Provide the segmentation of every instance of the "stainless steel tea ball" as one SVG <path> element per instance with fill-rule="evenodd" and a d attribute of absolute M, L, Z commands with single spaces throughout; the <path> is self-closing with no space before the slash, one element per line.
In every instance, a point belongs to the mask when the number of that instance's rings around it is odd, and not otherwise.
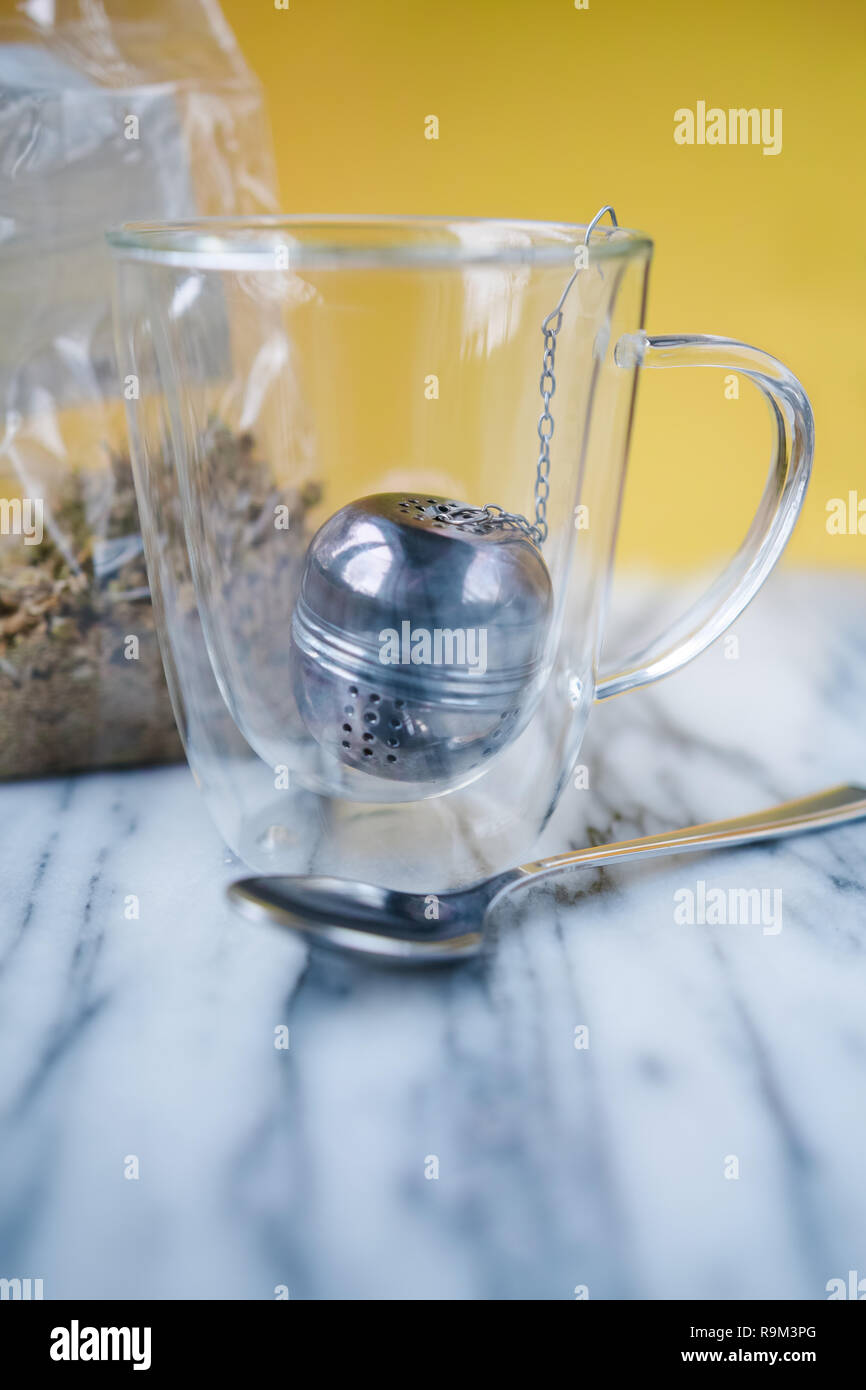
<path fill-rule="evenodd" d="M 525 725 L 542 682 L 552 606 L 551 578 L 539 550 L 524 531 L 449 499 L 391 492 L 367 497 L 346 505 L 325 522 L 310 543 L 292 623 L 291 665 L 294 695 L 304 723 L 319 745 L 349 767 L 395 781 L 452 784 L 508 743 Z"/>

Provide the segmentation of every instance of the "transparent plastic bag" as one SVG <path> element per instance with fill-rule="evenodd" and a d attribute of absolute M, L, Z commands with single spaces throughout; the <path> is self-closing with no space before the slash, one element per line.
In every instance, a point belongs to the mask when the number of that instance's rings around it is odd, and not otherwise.
<path fill-rule="evenodd" d="M 217 5 L 208 0 L 52 0 L 0 26 L 0 777 L 37 775 L 79 768 L 163 761 L 182 756 L 166 690 L 147 585 L 112 328 L 110 257 L 104 240 L 105 227 L 126 220 L 265 213 L 276 210 L 276 181 L 262 96 Z"/>

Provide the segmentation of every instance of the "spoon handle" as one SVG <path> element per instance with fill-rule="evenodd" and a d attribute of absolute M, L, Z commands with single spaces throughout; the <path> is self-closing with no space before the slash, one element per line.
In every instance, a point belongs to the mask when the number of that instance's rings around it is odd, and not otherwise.
<path fill-rule="evenodd" d="M 704 824 L 634 840 L 589 847 L 539 860 L 522 866 L 519 871 L 524 876 L 541 879 L 571 866 L 600 864 L 702 849 L 729 847 L 837 825 L 866 816 L 866 789 L 852 785 L 840 785 L 801 799 L 789 801 L 756 813 Z"/>

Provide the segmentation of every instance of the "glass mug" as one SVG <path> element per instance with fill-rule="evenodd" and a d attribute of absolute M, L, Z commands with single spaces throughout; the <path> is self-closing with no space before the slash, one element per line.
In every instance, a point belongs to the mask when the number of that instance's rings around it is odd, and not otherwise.
<path fill-rule="evenodd" d="M 801 508 L 813 453 L 812 411 L 799 381 L 769 354 L 729 339 L 691 335 L 648 337 L 642 327 L 652 242 L 625 228 L 468 219 L 295 217 L 125 225 L 108 234 L 114 255 L 116 329 L 144 542 L 168 684 L 189 763 L 223 837 L 239 857 L 258 872 L 316 871 L 376 879 L 389 887 L 456 887 L 525 859 L 575 767 L 591 705 L 673 672 L 707 647 L 742 612 L 779 557 Z M 740 548 L 708 592 L 674 625 L 610 671 L 598 665 L 639 369 L 709 365 L 750 378 L 767 398 L 775 425 L 775 453 L 756 516 Z"/>

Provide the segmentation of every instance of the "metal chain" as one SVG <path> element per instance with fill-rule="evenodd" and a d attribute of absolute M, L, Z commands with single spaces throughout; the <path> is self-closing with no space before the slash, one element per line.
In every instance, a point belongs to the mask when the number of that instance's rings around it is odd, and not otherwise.
<path fill-rule="evenodd" d="M 543 363 L 539 384 L 543 405 L 537 428 L 540 444 L 536 475 L 535 494 L 535 530 L 538 534 L 538 544 L 542 544 L 548 537 L 547 507 L 550 491 L 549 481 L 550 469 L 550 441 L 554 433 L 554 420 L 550 410 L 550 402 L 556 390 L 555 363 L 556 343 L 563 321 L 563 305 L 568 294 L 583 267 L 582 263 L 576 267 L 564 290 L 556 307 L 543 321 L 544 348 Z M 605 215 L 609 214 L 614 227 L 619 226 L 613 206 L 605 205 L 596 214 L 588 226 L 584 238 L 584 246 L 588 249 L 592 230 Z"/>
<path fill-rule="evenodd" d="M 544 406 L 536 428 L 540 443 L 536 472 L 535 493 L 535 523 L 531 523 L 522 515 L 507 512 L 492 503 L 480 508 L 467 507 L 452 518 L 451 524 L 489 524 L 518 530 L 540 547 L 548 538 L 547 505 L 550 493 L 550 441 L 554 435 L 555 423 L 550 410 L 550 403 L 556 389 L 555 365 L 556 343 L 563 321 L 563 308 L 567 295 L 584 267 L 582 263 L 576 267 L 554 309 L 544 320 L 541 327 L 544 338 L 544 351 L 539 386 Z M 609 214 L 614 227 L 619 226 L 613 206 L 605 205 L 596 214 L 587 227 L 583 244 L 587 249 L 593 229 L 605 215 Z"/>
<path fill-rule="evenodd" d="M 547 515 L 547 506 L 550 490 L 549 482 L 550 464 L 550 441 L 554 433 L 554 420 L 550 410 L 550 402 L 556 390 L 555 365 L 556 339 L 562 323 L 562 310 L 556 311 L 556 328 L 550 327 L 548 318 L 543 323 L 544 344 L 543 367 L 539 382 L 543 405 L 537 428 L 540 444 L 535 483 L 535 528 L 538 533 L 538 543 L 542 544 L 548 537 Z"/>
<path fill-rule="evenodd" d="M 452 512 L 448 519 L 448 525 L 477 526 L 482 529 L 489 527 L 518 530 L 536 544 L 540 544 L 542 539 L 538 533 L 538 528 L 534 526 L 522 515 L 508 512 L 496 504 L 486 504 L 482 507 L 462 506 L 459 511 Z"/>

